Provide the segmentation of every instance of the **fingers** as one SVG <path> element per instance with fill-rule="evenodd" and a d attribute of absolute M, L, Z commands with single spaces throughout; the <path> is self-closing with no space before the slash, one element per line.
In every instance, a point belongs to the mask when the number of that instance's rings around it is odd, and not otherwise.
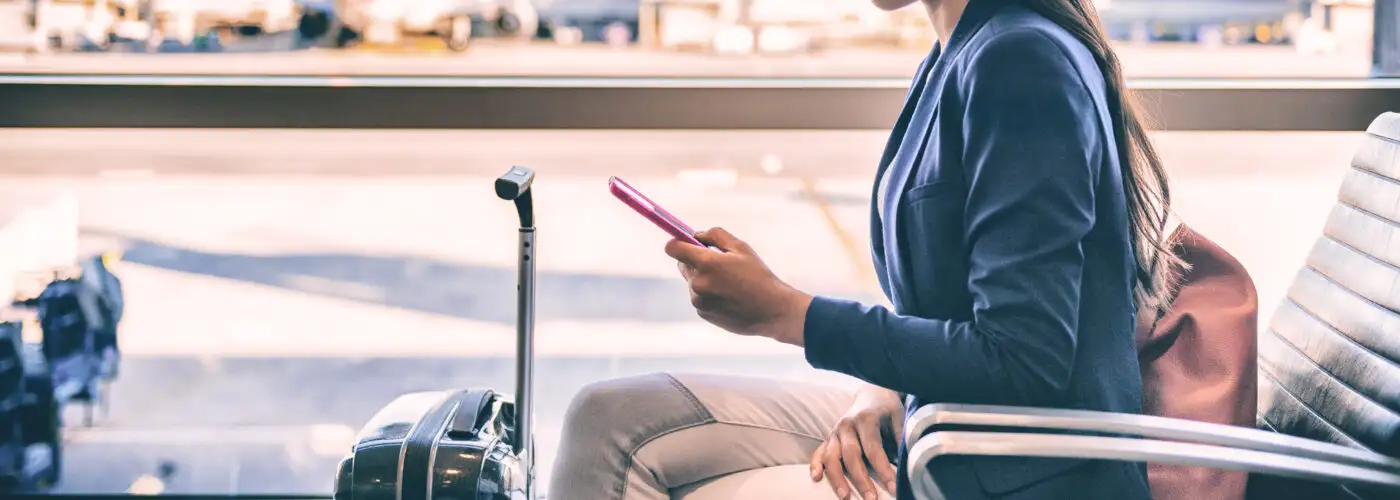
<path fill-rule="evenodd" d="M 734 236 L 725 229 L 716 227 L 708 230 L 702 231 L 696 234 L 696 239 L 704 243 L 715 247 L 727 252 L 737 252 L 749 255 L 753 255 L 754 251 L 748 244 Z"/>
<path fill-rule="evenodd" d="M 672 239 L 665 245 L 665 253 L 680 262 L 695 268 L 703 268 L 706 263 L 721 253 L 710 248 L 698 246 L 676 239 Z M 748 244 L 737 238 L 722 228 L 713 228 L 696 234 L 696 238 L 703 243 L 726 253 L 737 253 L 750 256 L 756 256 L 755 252 Z"/>
<path fill-rule="evenodd" d="M 701 317 L 708 320 L 705 311 L 709 308 L 709 303 L 713 298 L 709 296 L 711 279 L 704 276 L 695 264 L 682 260 L 678 257 L 677 265 L 680 273 L 689 286 L 689 294 L 691 303 Z M 683 248 L 675 250 L 675 246 L 698 248 L 691 244 L 676 240 L 672 240 L 666 247 L 668 255 L 677 250 L 683 255 L 688 251 Z"/>
<path fill-rule="evenodd" d="M 840 451 L 846 474 L 848 475 L 855 489 L 864 500 L 875 500 L 877 496 L 876 487 L 867 470 L 865 456 L 854 425 L 847 424 L 838 427 L 837 434 L 840 439 Z"/>
<path fill-rule="evenodd" d="M 823 462 L 825 455 L 825 450 L 826 446 L 829 441 L 827 441 L 818 446 L 816 450 L 813 452 L 810 463 L 810 471 L 811 479 L 815 482 L 820 481 L 823 476 L 824 469 Z"/>
<path fill-rule="evenodd" d="M 694 278 L 699 271 L 692 266 L 683 262 L 677 261 L 678 270 L 684 279 L 688 282 Z"/>
<path fill-rule="evenodd" d="M 842 462 L 841 444 L 840 438 L 834 433 L 824 446 L 823 463 L 824 473 L 830 486 L 838 498 L 845 500 L 849 498 L 850 490 Z"/>
<path fill-rule="evenodd" d="M 671 239 L 665 246 L 665 253 L 678 261 L 693 267 L 700 267 L 707 257 L 713 253 L 708 249 L 675 239 Z"/>
<path fill-rule="evenodd" d="M 874 470 L 884 489 L 892 495 L 896 492 L 896 472 L 892 466 L 885 451 L 881 434 L 879 418 L 866 414 L 857 419 L 856 432 L 865 456 Z"/>

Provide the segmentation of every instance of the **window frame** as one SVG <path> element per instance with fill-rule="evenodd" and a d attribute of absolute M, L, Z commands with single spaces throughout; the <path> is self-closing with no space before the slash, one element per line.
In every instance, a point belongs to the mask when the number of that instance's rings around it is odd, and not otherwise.
<path fill-rule="evenodd" d="M 608 129 L 655 130 L 865 130 L 890 128 L 908 88 L 903 79 L 837 79 L 423 77 L 135 76 L 103 75 L 0 75 L 0 127 L 76 128 L 498 129 L 511 130 Z M 1153 129 L 1167 131 L 1360 131 L 1382 112 L 1400 110 L 1400 80 L 1358 78 L 1354 79 L 1141 79 L 1128 82 L 1152 119 Z"/>

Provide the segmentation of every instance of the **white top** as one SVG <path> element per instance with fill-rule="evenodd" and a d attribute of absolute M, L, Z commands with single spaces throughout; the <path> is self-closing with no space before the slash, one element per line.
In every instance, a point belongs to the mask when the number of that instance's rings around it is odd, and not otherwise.
<path fill-rule="evenodd" d="M 885 212 L 885 206 L 886 192 L 888 187 L 889 175 L 891 168 L 898 160 L 898 155 L 896 155 L 880 175 L 877 188 L 875 193 L 876 199 L 876 208 L 879 219 L 882 224 L 886 223 Z"/>

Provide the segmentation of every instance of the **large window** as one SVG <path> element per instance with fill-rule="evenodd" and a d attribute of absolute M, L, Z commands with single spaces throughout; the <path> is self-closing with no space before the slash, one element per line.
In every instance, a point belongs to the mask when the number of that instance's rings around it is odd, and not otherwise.
<path fill-rule="evenodd" d="M 129 0 L 0 0 L 0 72 L 62 73 L 215 74 L 633 76 L 824 76 L 905 77 L 935 39 L 920 6 L 886 14 L 864 0 L 465 0 L 453 2 L 416 2 L 408 0 L 272 0 L 264 2 Z M 1129 77 L 1361 77 L 1370 71 L 1372 0 L 1092 0 L 1119 50 Z"/>
<path fill-rule="evenodd" d="M 540 478 L 547 482 L 567 402 L 583 384 L 622 375 L 669 369 L 851 382 L 808 367 L 799 351 L 772 342 L 726 334 L 696 318 L 673 262 L 661 252 L 666 236 L 607 195 L 606 178 L 618 174 L 695 227 L 724 226 L 753 244 L 780 277 L 807 291 L 882 304 L 867 246 L 872 174 L 909 78 L 936 38 L 919 6 L 885 14 L 865 0 L 284 0 L 0 0 L 0 242 L 45 265 L 107 252 L 128 298 L 119 334 L 124 359 L 105 414 L 87 427 L 80 407 L 64 415 L 63 478 L 55 491 L 74 493 L 330 493 L 334 470 L 361 424 L 392 398 L 410 391 L 513 385 L 515 220 L 510 206 L 491 195 L 490 181 L 514 164 L 535 168 L 539 237 L 537 411 Z M 1381 111 L 1400 110 L 1398 85 L 1372 78 L 1371 0 L 1095 0 L 1130 82 L 1161 129 L 1153 135 L 1173 177 L 1177 209 L 1185 222 L 1221 244 L 1248 266 L 1260 292 L 1261 318 L 1268 319 L 1321 227 L 1364 126 Z"/>
<path fill-rule="evenodd" d="M 158 483 L 164 492 L 329 493 L 334 468 L 356 430 L 376 409 L 402 392 L 459 387 L 511 388 L 515 220 L 508 205 L 494 198 L 488 184 L 511 163 L 535 167 L 539 234 L 538 415 L 542 474 L 547 480 L 566 403 L 582 384 L 620 375 L 665 369 L 847 381 L 806 367 L 800 352 L 777 343 L 728 335 L 696 319 L 674 266 L 660 251 L 666 236 L 608 196 L 604 184 L 609 175 L 620 175 L 695 226 L 723 225 L 753 244 L 781 277 L 808 291 L 879 302 L 866 251 L 871 177 L 884 132 L 700 131 L 508 131 L 12 130 L 0 131 L 0 158 L 6 159 L 0 190 L 7 220 L 20 210 L 68 198 L 79 206 L 80 252 L 121 251 L 115 270 L 124 281 L 129 307 L 120 332 L 125 364 L 112 390 L 110 415 L 85 429 L 75 408 L 67 417 L 66 473 L 59 492 L 152 491 Z M 1253 273 L 1267 318 L 1320 229 L 1359 137 L 1357 133 L 1256 133 L 1163 132 L 1155 136 L 1173 173 L 1183 219 L 1236 254 Z"/>

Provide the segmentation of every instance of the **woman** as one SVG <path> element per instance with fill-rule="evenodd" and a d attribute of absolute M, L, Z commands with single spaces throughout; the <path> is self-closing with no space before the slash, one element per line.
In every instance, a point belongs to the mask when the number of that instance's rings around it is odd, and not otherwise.
<path fill-rule="evenodd" d="M 895 310 L 805 294 L 779 281 L 747 244 L 720 228 L 698 236 L 715 250 L 671 241 L 665 251 L 678 261 L 700 317 L 736 334 L 765 336 L 803 348 L 810 365 L 855 376 L 870 384 L 853 393 L 802 384 L 731 377 L 659 374 L 600 383 L 584 389 L 571 406 L 549 500 L 669 498 L 671 491 L 732 472 L 786 464 L 810 464 L 811 481 L 826 481 L 838 497 L 875 498 L 881 489 L 912 499 L 905 471 L 889 465 L 906 411 L 934 402 L 1056 407 L 1130 413 L 1141 411 L 1141 385 L 1134 338 L 1136 310 L 1156 311 L 1177 261 L 1161 242 L 1168 201 L 1165 174 L 1124 89 L 1122 74 L 1089 0 L 923 0 L 940 42 L 920 68 L 878 170 L 872 210 L 872 246 L 879 279 Z M 947 498 L 1148 499 L 1143 464 L 1008 457 L 954 457 L 936 461 L 933 472 Z M 882 9 L 902 8 L 919 0 L 873 0 Z"/>

